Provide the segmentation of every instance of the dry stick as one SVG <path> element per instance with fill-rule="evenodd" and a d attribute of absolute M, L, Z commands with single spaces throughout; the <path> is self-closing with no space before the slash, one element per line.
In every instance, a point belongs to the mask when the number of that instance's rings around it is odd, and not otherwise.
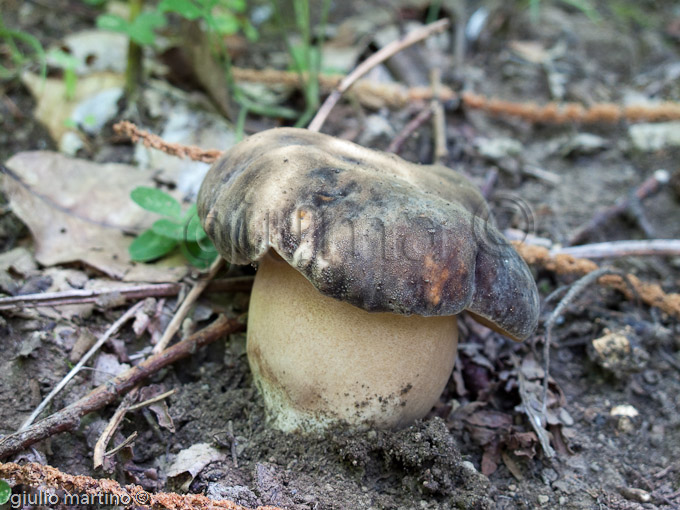
<path fill-rule="evenodd" d="M 433 128 L 435 145 L 434 152 L 434 162 L 439 165 L 448 155 L 448 150 L 446 144 L 446 123 L 443 106 L 440 99 L 441 83 L 441 72 L 439 68 L 433 68 L 431 72 L 431 81 L 433 92 L 433 99 L 431 102 L 431 106 L 433 113 Z"/>
<path fill-rule="evenodd" d="M 549 372 L 550 360 L 549 356 L 552 339 L 552 330 L 557 320 L 563 312 L 586 287 L 597 280 L 601 277 L 607 275 L 616 275 L 621 278 L 633 289 L 625 274 L 619 271 L 607 268 L 600 268 L 587 274 L 572 284 L 570 289 L 557 305 L 546 322 L 545 327 L 544 358 L 543 362 L 544 375 L 541 413 L 545 419 L 547 408 L 547 395 L 549 379 Z"/>
<path fill-rule="evenodd" d="M 0 463 L 0 478 L 8 480 L 17 485 L 24 485 L 35 489 L 42 488 L 49 488 L 66 491 L 71 494 L 80 494 L 87 495 L 95 500 L 101 498 L 110 501 L 117 501 L 127 508 L 134 507 L 174 510 L 213 510 L 217 509 L 236 510 L 250 510 L 246 508 L 228 500 L 214 500 L 199 494 L 156 493 L 152 494 L 145 491 L 138 485 L 131 485 L 122 486 L 116 481 L 109 479 L 97 479 L 82 475 L 76 476 L 64 473 L 53 467 L 34 463 L 29 463 L 20 465 L 15 463 Z M 268 506 L 256 508 L 258 510 L 283 510 L 278 507 Z"/>
<path fill-rule="evenodd" d="M 131 411 L 146 407 L 155 403 L 159 402 L 176 393 L 177 389 L 173 389 L 141 402 L 140 402 L 130 406 L 128 410 Z"/>
<path fill-rule="evenodd" d="M 97 303 L 102 301 L 106 301 L 108 297 L 120 297 L 127 300 L 136 299 L 143 299 L 149 297 L 164 297 L 177 295 L 185 284 L 179 283 L 165 283 L 161 284 L 148 284 L 119 288 L 107 288 L 88 290 L 76 289 L 60 292 L 27 294 L 19 296 L 0 297 L 0 310 L 6 310 L 18 308 L 30 308 L 42 306 L 57 306 L 75 304 Z M 244 276 L 212 280 L 205 290 L 206 293 L 217 292 L 242 292 L 251 290 L 254 277 L 250 276 Z"/>
<path fill-rule="evenodd" d="M 202 279 L 197 281 L 184 300 L 165 330 L 161 338 L 154 347 L 153 353 L 159 353 L 166 347 L 181 326 L 182 322 L 195 302 L 221 268 L 224 261 L 219 255 L 211 265 L 207 275 Z"/>
<path fill-rule="evenodd" d="M 33 425 L 25 430 L 12 434 L 0 439 L 0 459 L 16 453 L 41 440 L 60 432 L 77 428 L 82 417 L 111 403 L 120 395 L 124 394 L 133 388 L 140 382 L 164 367 L 193 354 L 198 349 L 213 342 L 226 335 L 244 330 L 244 325 L 237 319 L 230 319 L 220 316 L 214 323 L 172 346 L 160 353 L 151 356 L 141 363 L 101 385 L 76 402 Z"/>
<path fill-rule="evenodd" d="M 140 141 L 147 147 L 153 148 L 181 158 L 186 158 L 207 163 L 212 163 L 222 155 L 223 151 L 212 149 L 206 150 L 196 146 L 189 146 L 177 143 L 167 142 L 160 137 L 149 133 L 140 129 L 134 124 L 128 121 L 121 121 L 113 126 L 114 131 L 119 134 L 127 136 L 135 143 Z"/>
<path fill-rule="evenodd" d="M 133 403 L 137 396 L 140 388 L 137 386 L 130 391 L 124 398 L 114 414 L 109 421 L 107 425 L 97 441 L 94 448 L 93 457 L 94 469 L 98 469 L 103 465 L 106 448 L 116 430 Z"/>
<path fill-rule="evenodd" d="M 632 207 L 634 202 L 639 202 L 658 193 L 670 180 L 670 175 L 668 171 L 664 170 L 657 170 L 654 174 L 643 182 L 632 194 L 632 196 L 623 198 L 618 201 L 612 206 L 596 214 L 589 222 L 578 229 L 572 236 L 569 241 L 570 245 L 578 244 L 586 240 L 589 234 L 597 229 L 604 223 L 617 216 L 621 215 Z"/>
<path fill-rule="evenodd" d="M 611 258 L 616 258 L 626 256 L 680 256 L 680 239 L 651 239 L 649 240 L 627 240 L 606 242 L 552 249 L 549 253 L 553 256 L 560 254 L 565 254 L 573 256 L 592 259 Z"/>
<path fill-rule="evenodd" d="M 642 302 L 655 307 L 680 320 L 680 293 L 665 293 L 659 285 L 642 281 L 634 275 L 626 273 L 626 278 L 630 283 L 635 293 L 631 292 L 625 280 L 617 275 L 602 276 L 599 280 L 600 284 L 606 285 L 623 293 L 628 299 L 632 299 L 637 294 Z M 600 267 L 594 262 L 588 259 L 578 258 L 565 254 L 559 254 L 552 256 L 547 248 L 516 242 L 511 242 L 522 258 L 529 264 L 538 265 L 559 275 L 569 274 L 576 275 L 585 275 L 596 270 Z"/>
<path fill-rule="evenodd" d="M 397 154 L 401 152 L 403 145 L 409 137 L 432 117 L 433 113 L 431 105 L 425 107 L 410 121 L 406 125 L 394 138 L 386 150 L 386 152 Z"/>
<path fill-rule="evenodd" d="M 398 52 L 426 38 L 435 33 L 440 32 L 447 28 L 449 24 L 449 19 L 442 19 L 413 31 L 408 34 L 403 38 L 389 44 L 374 54 L 359 65 L 348 75 L 344 78 L 325 100 L 308 126 L 308 130 L 317 132 L 321 129 L 327 117 L 344 92 L 345 92 L 362 76 L 370 70 Z"/>
<path fill-rule="evenodd" d="M 66 385 L 81 369 L 84 365 L 99 349 L 108 339 L 120 329 L 125 322 L 134 317 L 137 311 L 143 307 L 143 301 L 134 305 L 106 330 L 104 334 L 99 339 L 71 370 L 43 400 L 40 404 L 19 428 L 19 432 L 26 430 L 40 414 L 45 407 Z"/>

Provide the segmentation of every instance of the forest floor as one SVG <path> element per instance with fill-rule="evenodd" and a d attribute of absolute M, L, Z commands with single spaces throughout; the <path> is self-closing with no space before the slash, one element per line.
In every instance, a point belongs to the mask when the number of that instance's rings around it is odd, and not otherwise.
<path fill-rule="evenodd" d="M 57 435 L 3 461 L 36 461 L 67 472 L 139 484 L 150 492 L 174 490 L 231 500 L 250 509 L 265 504 L 288 509 L 434 509 L 465 508 L 680 509 L 680 326 L 678 319 L 598 284 L 588 286 L 556 323 L 551 359 L 549 427 L 556 457 L 548 458 L 523 409 L 520 385 L 540 388 L 544 323 L 556 305 L 545 297 L 576 279 L 533 267 L 542 298 L 542 324 L 531 339 L 519 345 L 464 319 L 457 367 L 438 404 L 423 422 L 398 431 L 332 429 L 321 435 L 289 435 L 268 428 L 261 399 L 252 382 L 245 352 L 245 333 L 232 335 L 153 375 L 146 396 L 176 390 L 161 403 L 129 413 L 112 440 L 112 446 L 137 432 L 133 445 L 108 458 L 107 471 L 93 469 L 92 448 L 116 409 L 110 405 L 82 419 L 78 429 Z M 588 232 L 580 243 L 650 238 L 680 239 L 680 123 L 606 123 L 549 125 L 490 116 L 452 102 L 446 104 L 447 166 L 462 171 L 486 190 L 498 224 L 564 245 L 599 212 L 626 198 L 645 181 L 665 169 L 671 179 L 657 193 Z M 674 2 L 602 2 L 598 21 L 561 1 L 542 1 L 536 22 L 525 9 L 490 3 L 475 15 L 486 14 L 477 31 L 470 16 L 463 64 L 452 66 L 451 40 L 438 39 L 402 53 L 392 65 L 376 70 L 368 79 L 390 77 L 410 85 L 429 84 L 428 66 L 443 64 L 442 82 L 452 88 L 515 101 L 629 104 L 655 100 L 680 101 L 680 11 Z M 0 437 L 13 433 L 78 359 L 76 355 L 124 312 L 119 302 L 60 307 L 16 308 L 0 311 Z M 25 226 L 6 192 L 0 220 L 0 287 L 7 296 L 87 287 L 90 280 L 107 281 L 116 270 L 77 260 L 49 263 L 46 255 L 35 256 L 36 233 Z M 225 127 L 215 117 L 215 106 L 196 86 L 195 69 L 178 57 L 182 44 L 165 41 L 165 53 L 146 48 L 150 78 L 141 92 L 147 104 L 131 119 L 158 135 L 209 131 L 201 117 L 178 120 L 178 113 L 207 107 L 217 130 L 202 143 L 216 149 Z M 50 404 L 51 413 L 71 403 L 148 353 L 149 334 L 161 330 L 173 313 L 177 298 L 154 301 L 139 335 L 125 327 Z M 381 45 L 371 38 L 406 21 L 424 21 L 428 3 L 402 1 L 400 9 L 354 2 L 332 7 L 328 25 L 336 54 L 368 55 Z M 62 45 L 65 36 L 94 28 L 99 10 L 76 0 L 29 1 L 3 0 L 4 26 L 35 35 L 45 48 Z M 0 160 L 4 162 L 24 151 L 54 151 L 61 145 L 35 117 L 36 100 L 18 76 L 0 81 Z M 73 154 L 95 165 L 122 163 L 138 166 L 141 177 L 191 200 L 196 185 L 180 183 L 184 168 L 171 175 L 156 159 L 113 134 L 111 125 L 125 116 L 121 113 L 94 133 L 82 134 Z M 371 109 L 355 101 L 345 101 L 332 111 L 322 131 L 383 151 L 423 106 Z M 680 256 L 613 257 L 598 263 L 632 273 L 673 293 L 680 289 Z M 242 68 L 285 67 L 285 51 L 275 32 L 261 27 L 258 43 L 234 36 L 233 62 Z M 200 299 L 186 330 L 202 327 L 219 311 L 234 316 L 247 312 L 248 293 L 207 294 Z M 432 163 L 433 130 L 427 121 L 405 142 L 400 155 L 411 162 Z M 626 339 L 624 353 L 598 351 L 598 341 L 611 331 Z M 283 124 L 279 120 L 250 115 L 245 124 L 246 134 Z M 70 191 L 59 179 L 76 180 L 66 169 L 49 187 Z M 286 104 L 301 108 L 303 95 L 289 92 Z M 231 273 L 250 276 L 254 270 L 247 266 Z M 144 281 L 144 265 L 137 265 L 138 281 Z M 184 122 L 182 129 L 169 129 L 170 122 Z M 112 189 L 127 201 L 130 192 Z M 189 137 L 172 141 L 199 143 Z"/>

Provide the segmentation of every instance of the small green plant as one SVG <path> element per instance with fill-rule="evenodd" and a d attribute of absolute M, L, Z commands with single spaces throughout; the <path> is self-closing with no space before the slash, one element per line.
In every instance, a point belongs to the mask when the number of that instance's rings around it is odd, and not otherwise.
<path fill-rule="evenodd" d="M 198 219 L 195 203 L 187 211 L 182 212 L 181 204 L 171 196 L 159 189 L 148 187 L 137 187 L 131 193 L 132 200 L 145 210 L 164 216 L 153 224 L 151 228 L 139 235 L 130 245 L 129 252 L 132 260 L 145 262 L 157 259 L 173 251 L 179 246 L 183 254 L 189 262 L 198 267 L 203 268 L 208 267 L 217 255 L 215 248 L 210 242 Z"/>
<path fill-rule="evenodd" d="M 4 480 L 0 480 L 0 505 L 4 505 L 5 504 L 9 501 L 11 494 L 11 488 L 8 483 Z"/>
<path fill-rule="evenodd" d="M 78 59 L 72 55 L 60 49 L 53 49 L 48 52 L 46 56 L 49 62 L 53 65 L 62 69 L 65 88 L 65 97 L 68 101 L 74 99 L 77 85 L 77 76 L 76 71 L 80 63 Z"/>
<path fill-rule="evenodd" d="M 46 76 L 47 72 L 47 66 L 45 52 L 42 45 L 37 38 L 23 31 L 11 30 L 6 27 L 0 13 L 0 42 L 6 47 L 9 61 L 7 66 L 0 62 L 0 79 L 12 79 L 18 76 L 22 69 L 26 66 L 32 64 L 37 60 L 40 66 L 40 73 L 43 80 Z"/>
<path fill-rule="evenodd" d="M 155 11 L 142 12 L 131 20 L 127 20 L 115 14 L 102 14 L 96 19 L 97 27 L 103 30 L 107 30 L 122 33 L 126 35 L 134 42 L 142 46 L 155 44 L 155 30 L 164 27 L 167 22 L 165 17 L 162 12 Z"/>

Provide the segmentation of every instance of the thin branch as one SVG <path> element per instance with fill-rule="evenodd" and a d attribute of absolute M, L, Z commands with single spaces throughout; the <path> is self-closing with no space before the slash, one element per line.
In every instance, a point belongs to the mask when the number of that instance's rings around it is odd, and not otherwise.
<path fill-rule="evenodd" d="M 19 429 L 19 432 L 26 430 L 36 419 L 47 405 L 66 385 L 81 369 L 84 365 L 99 349 L 107 340 L 121 328 L 123 324 L 135 316 L 136 312 L 144 305 L 144 301 L 140 301 L 123 314 L 118 320 L 111 325 L 99 339 L 62 380 L 57 385 L 43 400 L 28 418 L 24 422 Z"/>
<path fill-rule="evenodd" d="M 631 273 L 625 275 L 635 292 L 631 292 L 625 280 L 620 275 L 609 275 L 600 277 L 598 282 L 613 288 L 622 293 L 629 299 L 639 296 L 640 300 L 648 305 L 653 306 L 674 317 L 680 318 L 680 293 L 665 293 L 660 285 L 642 281 Z M 549 271 L 553 271 L 559 275 L 569 274 L 574 275 L 585 275 L 596 270 L 600 267 L 590 259 L 579 258 L 566 254 L 557 254 L 553 256 L 547 248 L 518 242 L 511 242 L 520 255 L 528 264 L 539 265 Z"/>
<path fill-rule="evenodd" d="M 308 126 L 308 130 L 319 132 L 330 112 L 343 94 L 360 78 L 372 69 L 390 57 L 408 47 L 431 36 L 431 35 L 442 31 L 449 26 L 449 19 L 442 19 L 413 31 L 408 34 L 403 38 L 389 44 L 364 61 L 342 80 L 326 99 Z"/>
<path fill-rule="evenodd" d="M 433 113 L 433 129 L 435 144 L 433 161 L 437 164 L 441 164 L 448 155 L 448 151 L 446 141 L 446 122 L 443 105 L 440 99 L 441 87 L 441 70 L 438 68 L 433 68 L 431 72 L 431 81 L 433 92 L 433 98 L 431 102 L 431 106 Z"/>
<path fill-rule="evenodd" d="M 56 306 L 91 303 L 106 302 L 108 297 L 120 297 L 127 300 L 142 299 L 149 297 L 164 297 L 178 295 L 184 284 L 178 283 L 165 283 L 163 284 L 146 284 L 119 288 L 111 287 L 89 290 L 75 289 L 59 292 L 27 294 L 18 296 L 0 297 L 0 310 L 8 310 L 18 308 L 30 308 L 44 306 Z M 251 289 L 254 277 L 250 276 L 244 276 L 212 280 L 205 289 L 205 293 L 218 292 L 247 292 Z"/>
<path fill-rule="evenodd" d="M 97 469 L 103 465 L 104 461 L 106 448 L 125 415 L 137 397 L 139 390 L 138 386 L 134 388 L 124 397 L 116 411 L 101 434 L 95 445 L 93 453 L 93 460 L 94 468 Z"/>
<path fill-rule="evenodd" d="M 219 255 L 211 265 L 207 275 L 196 283 L 187 295 L 177 311 L 158 342 L 154 347 L 153 352 L 158 353 L 164 349 L 181 326 L 182 322 L 188 313 L 191 307 L 201 294 L 207 287 L 210 282 L 221 268 L 224 261 Z"/>
<path fill-rule="evenodd" d="M 176 393 L 177 389 L 173 389 L 141 402 L 137 403 L 129 407 L 129 411 L 136 410 L 153 404 L 159 402 Z"/>
<path fill-rule="evenodd" d="M 619 200 L 612 206 L 595 214 L 593 218 L 587 223 L 579 228 L 572 236 L 569 241 L 569 245 L 580 244 L 588 238 L 589 234 L 598 229 L 600 226 L 613 218 L 622 214 L 633 207 L 636 201 L 638 205 L 641 201 L 654 195 L 660 191 L 670 180 L 669 172 L 665 170 L 657 170 L 654 174 L 638 186 L 630 195 Z"/>
<path fill-rule="evenodd" d="M 394 138 L 386 150 L 386 152 L 397 154 L 401 152 L 403 145 L 413 134 L 417 130 L 421 127 L 432 117 L 433 113 L 431 105 L 427 105 L 410 121 L 406 125 Z"/>
<path fill-rule="evenodd" d="M 617 258 L 627 256 L 680 256 L 680 239 L 654 239 L 650 240 L 626 240 L 597 243 L 559 248 L 555 248 L 550 251 L 550 255 L 566 254 L 576 257 L 580 257 L 592 259 L 611 258 Z"/>
<path fill-rule="evenodd" d="M 117 397 L 133 389 L 137 384 L 166 366 L 195 353 L 197 349 L 209 344 L 227 335 L 244 330 L 244 324 L 237 319 L 229 319 L 221 316 L 208 327 L 197 332 L 160 353 L 153 355 L 138 365 L 117 376 L 98 387 L 76 402 L 20 432 L 8 435 L 0 440 L 0 460 L 18 452 L 41 440 L 63 431 L 72 430 L 78 427 L 82 417 L 115 401 Z"/>
<path fill-rule="evenodd" d="M 204 150 L 196 146 L 189 146 L 165 141 L 160 137 L 140 129 L 134 124 L 128 121 L 121 121 L 113 126 L 114 131 L 119 134 L 129 137 L 135 143 L 140 141 L 148 148 L 153 148 L 178 157 L 183 159 L 188 158 L 192 160 L 207 163 L 212 163 L 222 155 L 223 151 L 215 149 Z"/>
<path fill-rule="evenodd" d="M 104 453 L 104 457 L 109 457 L 114 455 L 127 446 L 134 442 L 138 435 L 137 431 L 135 431 L 119 444 L 110 450 Z"/>

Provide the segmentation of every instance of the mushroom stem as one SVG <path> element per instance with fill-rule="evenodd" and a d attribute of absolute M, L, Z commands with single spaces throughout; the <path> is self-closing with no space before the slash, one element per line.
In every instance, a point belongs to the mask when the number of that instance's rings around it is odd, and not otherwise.
<path fill-rule="evenodd" d="M 247 353 L 254 379 L 264 398 L 267 413 L 272 425 L 281 430 L 307 432 L 322 429 L 333 423 L 347 422 L 355 426 L 376 426 L 382 428 L 401 428 L 425 416 L 440 396 L 448 380 L 456 358 L 458 332 L 456 316 L 406 316 L 389 313 L 370 313 L 348 304 L 320 294 L 306 278 L 275 254 L 269 252 L 260 262 L 252 290 L 248 322 Z"/>

